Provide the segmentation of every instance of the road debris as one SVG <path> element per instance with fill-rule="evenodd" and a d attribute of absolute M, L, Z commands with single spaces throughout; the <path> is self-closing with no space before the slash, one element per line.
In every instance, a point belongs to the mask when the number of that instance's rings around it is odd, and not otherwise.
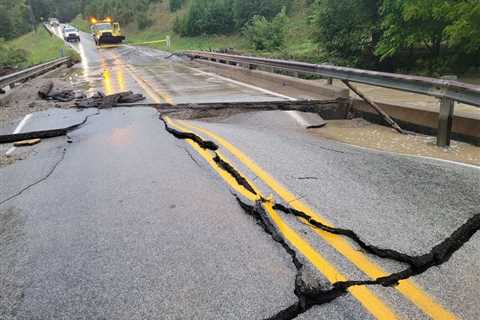
<path fill-rule="evenodd" d="M 85 98 L 85 94 L 81 92 L 77 94 L 74 90 L 68 89 L 55 89 L 54 82 L 52 81 L 48 81 L 40 87 L 38 91 L 38 95 L 41 99 L 48 100 L 52 100 L 62 102 L 69 102 L 78 99 Z"/>
<path fill-rule="evenodd" d="M 74 103 L 77 108 L 96 108 L 101 109 L 112 108 L 117 106 L 123 103 L 133 103 L 144 100 L 146 98 L 141 94 L 135 94 L 131 91 L 122 92 L 110 95 L 105 95 L 101 92 L 97 92 L 96 94 L 89 98 L 83 99 Z"/>
<path fill-rule="evenodd" d="M 15 147 L 30 146 L 37 144 L 41 142 L 41 139 L 37 138 L 33 139 L 19 141 L 16 141 L 14 144 Z"/>
<path fill-rule="evenodd" d="M 88 98 L 86 97 L 85 93 L 68 89 L 66 90 L 56 90 L 53 81 L 48 81 L 41 86 L 38 91 L 38 95 L 41 99 L 48 100 L 53 100 L 63 102 L 69 102 L 75 100 L 75 106 L 78 108 L 97 108 L 102 109 L 114 107 L 122 103 L 135 103 L 143 100 L 146 98 L 141 94 L 135 94 L 131 91 L 122 92 L 109 95 L 104 95 L 101 91 Z"/>

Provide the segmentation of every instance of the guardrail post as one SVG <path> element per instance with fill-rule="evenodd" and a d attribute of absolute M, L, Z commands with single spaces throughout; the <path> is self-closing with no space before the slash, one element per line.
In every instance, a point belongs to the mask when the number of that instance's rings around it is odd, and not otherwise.
<path fill-rule="evenodd" d="M 452 126 L 454 109 L 455 101 L 451 99 L 447 98 L 440 98 L 440 107 L 438 127 L 437 138 L 437 146 L 444 147 L 450 146 L 450 142 Z"/>
<path fill-rule="evenodd" d="M 329 85 L 333 85 L 333 79 L 331 78 L 327 78 L 326 84 Z"/>

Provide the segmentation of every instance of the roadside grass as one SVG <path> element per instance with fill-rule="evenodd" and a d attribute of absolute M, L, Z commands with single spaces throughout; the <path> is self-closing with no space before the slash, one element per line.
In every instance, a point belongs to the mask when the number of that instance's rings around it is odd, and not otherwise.
<path fill-rule="evenodd" d="M 258 51 L 253 49 L 245 38 L 240 34 L 191 37 L 182 37 L 172 32 L 157 32 L 151 29 L 144 31 L 138 31 L 126 33 L 128 43 L 134 45 L 141 45 L 145 42 L 161 40 L 165 39 L 167 35 L 171 35 L 171 47 L 169 50 L 164 43 L 144 44 L 147 46 L 156 48 L 167 51 L 174 52 L 189 50 L 206 50 L 231 49 L 237 52 L 259 56 L 283 59 L 290 59 L 315 63 L 326 61 L 326 57 L 322 50 L 308 39 L 299 37 L 293 32 L 288 32 L 286 43 L 282 48 L 272 51 Z"/>
<path fill-rule="evenodd" d="M 15 48 L 24 50 L 27 54 L 27 64 L 23 67 L 26 67 L 42 63 L 61 57 L 61 49 L 66 47 L 65 46 L 64 42 L 60 39 L 54 36 L 52 36 L 40 25 L 35 33 L 33 31 L 11 41 L 7 42 L 7 45 Z M 69 54 L 69 50 L 64 49 L 65 55 Z"/>

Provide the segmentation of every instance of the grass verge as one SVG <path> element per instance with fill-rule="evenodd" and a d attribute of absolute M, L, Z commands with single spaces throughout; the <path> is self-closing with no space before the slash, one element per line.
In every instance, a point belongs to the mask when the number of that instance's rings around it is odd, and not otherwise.
<path fill-rule="evenodd" d="M 27 54 L 27 64 L 21 67 L 27 67 L 49 61 L 61 57 L 61 49 L 64 48 L 65 54 L 69 54 L 69 51 L 65 49 L 65 45 L 63 41 L 55 36 L 51 36 L 43 27 L 39 26 L 36 32 L 31 32 L 6 43 L 11 47 L 24 50 Z"/>

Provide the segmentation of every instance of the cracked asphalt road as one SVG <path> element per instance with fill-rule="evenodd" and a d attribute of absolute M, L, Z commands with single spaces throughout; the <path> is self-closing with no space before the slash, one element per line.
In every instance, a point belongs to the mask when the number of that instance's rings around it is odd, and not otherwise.
<path fill-rule="evenodd" d="M 60 318 L 151 319 L 266 319 L 298 301 L 294 293 L 296 270 L 289 255 L 237 203 L 228 180 L 218 175 L 202 153 L 183 140 L 178 140 L 165 130 L 155 109 L 140 107 L 104 110 L 70 135 L 71 143 L 64 137 L 46 140 L 31 149 L 28 158 L 0 169 L 0 202 L 34 182 L 38 183 L 0 206 L 0 319 L 56 319 Z M 216 120 L 179 122 L 199 135 L 217 143 L 226 161 L 257 186 L 262 193 L 288 205 L 297 205 L 301 200 L 337 227 L 351 228 L 369 243 L 411 254 L 424 254 L 480 210 L 480 170 L 441 162 L 363 150 L 310 136 L 289 113 L 275 111 L 240 114 Z M 353 291 L 321 306 L 312 308 L 295 319 L 480 319 L 478 286 L 480 234 L 475 234 L 447 263 L 415 277 L 410 288 L 403 284 L 396 288 L 373 287 L 363 291 Z M 152 49 L 127 46 L 96 50 L 87 34 L 82 34 L 82 43 L 73 45 L 83 56 L 83 75 L 77 80 L 109 93 L 127 90 L 145 93 L 151 102 L 183 103 L 188 102 L 260 101 L 284 99 L 280 95 L 240 84 L 226 82 L 202 70 L 196 70 L 175 59 L 165 59 L 166 54 Z M 402 270 L 404 265 L 365 254 L 349 241 L 351 249 L 339 248 L 338 238 L 322 236 L 294 217 L 277 212 L 279 218 L 327 261 L 317 265 L 303 246 L 295 246 L 305 269 L 303 280 L 326 288 L 341 276 L 351 280 L 368 280 L 377 265 L 389 272 Z M 32 115 L 23 131 L 68 126 L 97 111 L 50 110 Z M 281 192 L 222 143 L 191 125 L 198 126 L 224 138 L 245 153 L 295 196 L 288 201 L 282 200 Z M 282 229 L 290 246 L 297 241 Z M 330 264 L 339 271 L 329 274 Z"/>

